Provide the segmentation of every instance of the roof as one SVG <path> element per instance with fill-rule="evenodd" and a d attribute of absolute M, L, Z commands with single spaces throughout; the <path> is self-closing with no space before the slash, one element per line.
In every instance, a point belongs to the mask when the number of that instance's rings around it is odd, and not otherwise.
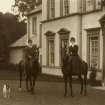
<path fill-rule="evenodd" d="M 20 39 L 19 39 L 10 45 L 10 47 L 25 47 L 27 44 L 27 35 L 22 36 Z"/>

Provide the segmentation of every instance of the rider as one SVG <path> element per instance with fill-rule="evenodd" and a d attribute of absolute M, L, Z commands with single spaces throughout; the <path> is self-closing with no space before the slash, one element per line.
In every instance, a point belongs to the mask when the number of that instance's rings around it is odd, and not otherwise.
<path fill-rule="evenodd" d="M 26 58 L 28 60 L 30 60 L 32 58 L 33 54 L 33 50 L 32 49 L 33 45 L 32 44 L 32 40 L 29 39 L 28 41 L 28 45 L 25 50 Z"/>
<path fill-rule="evenodd" d="M 28 41 L 28 44 L 25 49 L 25 58 L 26 66 L 30 60 L 32 60 L 34 54 L 32 41 L 30 38 Z"/>
<path fill-rule="evenodd" d="M 78 45 L 75 44 L 75 38 L 73 37 L 72 36 L 70 40 L 71 44 L 69 48 L 69 52 L 70 56 L 74 56 L 78 55 Z"/>
<path fill-rule="evenodd" d="M 75 44 L 75 38 L 73 37 L 72 36 L 70 40 L 71 44 L 69 47 L 69 50 L 70 62 L 72 62 L 72 66 L 74 69 L 74 71 L 75 69 L 77 74 L 78 72 L 78 68 L 82 67 L 81 66 L 81 64 L 82 60 L 78 54 L 78 50 L 79 48 L 77 44 Z"/>

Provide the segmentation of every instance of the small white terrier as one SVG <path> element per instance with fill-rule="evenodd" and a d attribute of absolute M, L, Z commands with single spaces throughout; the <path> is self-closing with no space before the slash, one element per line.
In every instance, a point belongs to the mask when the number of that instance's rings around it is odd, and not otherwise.
<path fill-rule="evenodd" d="M 5 84 L 4 83 L 3 90 L 3 97 L 6 98 L 10 98 L 11 89 L 10 89 L 9 85 Z"/>

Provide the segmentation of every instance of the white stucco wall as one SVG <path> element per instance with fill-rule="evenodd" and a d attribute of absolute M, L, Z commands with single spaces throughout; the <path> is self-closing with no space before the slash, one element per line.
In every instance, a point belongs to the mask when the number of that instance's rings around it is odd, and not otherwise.
<path fill-rule="evenodd" d="M 53 21 L 47 22 L 43 24 L 42 35 L 42 52 L 43 50 L 42 54 L 43 58 L 42 59 L 42 64 L 45 65 L 46 65 L 47 59 L 46 61 L 47 55 L 46 48 L 47 50 L 46 45 L 46 35 L 44 35 L 47 31 L 51 31 L 56 33 L 55 38 L 55 66 L 59 66 L 59 34 L 57 33 L 60 29 L 65 28 L 68 30 L 70 30 L 70 37 L 73 36 L 76 38 L 77 44 L 79 41 L 78 42 L 79 37 L 78 39 L 80 31 L 79 28 L 80 21 L 79 20 L 79 16 L 71 16 L 73 17 L 68 17 L 66 18 Z"/>
<path fill-rule="evenodd" d="M 82 57 L 86 62 L 87 60 L 87 36 L 86 29 L 93 28 L 101 27 L 100 26 L 99 20 L 105 13 L 105 12 L 99 11 L 100 12 L 96 11 L 98 12 L 94 12 L 82 15 L 82 17 L 78 15 L 75 15 L 63 18 L 56 19 L 51 21 L 43 22 L 42 25 L 42 47 L 41 51 L 42 55 L 42 65 L 46 67 L 47 59 L 48 54 L 47 56 L 46 40 L 46 36 L 44 35 L 47 31 L 51 31 L 56 33 L 55 38 L 55 66 L 58 67 L 59 67 L 59 62 L 60 64 L 59 57 L 60 57 L 59 52 L 59 34 L 57 33 L 61 28 L 65 28 L 69 30 L 70 30 L 70 37 L 73 36 L 76 38 L 76 41 L 79 46 L 81 42 L 80 37 L 81 33 L 80 31 L 82 27 L 82 45 L 81 47 L 82 51 Z M 32 35 L 32 18 L 35 16 L 37 16 L 37 34 L 35 38 L 34 39 L 34 43 L 37 43 L 39 46 L 39 32 L 40 34 L 39 29 L 40 21 L 44 21 L 47 20 L 47 0 L 42 0 L 42 14 L 40 13 L 36 13 L 28 17 L 29 24 L 28 24 L 29 26 L 27 30 L 28 30 L 28 33 L 30 36 L 31 37 L 35 35 Z M 70 14 L 77 13 L 79 13 L 81 10 L 81 1 L 83 0 L 70 0 Z M 100 65 L 100 70 L 102 70 L 103 58 L 103 41 L 102 32 L 100 32 Z M 51 68 L 51 69 L 44 67 L 43 69 L 44 73 L 57 74 L 58 72 L 58 75 L 62 73 L 58 71 L 60 70 L 59 69 Z M 55 0 L 55 18 L 59 17 L 60 15 L 60 0 Z M 102 72 L 98 72 L 97 75 L 97 79 L 102 79 Z M 82 26 L 81 25 L 81 18 L 82 20 Z"/>
<path fill-rule="evenodd" d="M 85 15 L 83 15 L 82 20 L 82 57 L 86 62 L 87 60 L 87 34 L 86 29 L 87 29 L 91 28 L 89 29 L 94 28 L 100 28 L 101 27 L 99 21 L 99 20 L 104 14 L 105 13 L 101 11 L 99 12 L 92 13 Z M 99 63 L 100 67 L 99 69 L 101 70 L 101 72 L 97 72 L 97 78 L 95 79 L 100 80 L 102 79 L 102 75 L 103 71 L 102 72 L 103 66 L 103 41 L 102 30 L 100 30 L 100 35 L 99 36 L 100 42 L 100 46 L 99 50 L 100 48 L 100 54 L 99 56 L 100 60 L 99 62 L 100 64 Z"/>
<path fill-rule="evenodd" d="M 81 2 L 80 4 L 81 0 L 69 0 L 69 6 L 70 4 L 69 9 L 70 14 L 76 13 L 80 12 L 80 8 Z M 43 16 L 42 21 L 47 20 L 47 0 L 42 0 L 42 18 Z M 60 0 L 55 0 L 55 18 L 60 17 Z"/>
<path fill-rule="evenodd" d="M 28 32 L 27 32 L 30 38 L 32 38 L 34 44 L 37 44 L 39 47 L 40 41 L 40 25 L 42 18 L 42 16 L 41 11 L 40 13 L 36 13 L 30 16 L 28 16 L 28 30 L 27 28 Z M 32 31 L 32 20 L 35 16 L 37 19 L 37 34 L 33 34 Z"/>
<path fill-rule="evenodd" d="M 10 56 L 9 57 L 10 63 L 16 64 L 20 62 L 19 61 L 23 58 L 23 48 L 14 48 L 10 49 Z"/>
<path fill-rule="evenodd" d="M 105 14 L 102 12 L 95 12 L 97 13 L 92 13 L 85 15 L 83 15 L 82 20 L 82 56 L 85 61 L 87 58 L 87 34 L 86 29 L 96 28 L 100 28 L 101 27 L 99 21 L 99 19 Z M 101 39 L 100 44 L 100 48 L 101 46 L 100 51 L 100 58 L 102 58 L 102 34 L 100 31 L 100 41 Z M 102 63 L 102 61 L 99 62 Z"/>

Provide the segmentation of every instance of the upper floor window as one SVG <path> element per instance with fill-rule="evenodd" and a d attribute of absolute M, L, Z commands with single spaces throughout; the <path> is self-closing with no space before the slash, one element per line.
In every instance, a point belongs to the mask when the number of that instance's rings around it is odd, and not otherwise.
<path fill-rule="evenodd" d="M 86 12 L 97 10 L 100 10 L 101 8 L 101 0 L 83 0 L 83 11 Z"/>
<path fill-rule="evenodd" d="M 69 6 L 70 0 L 60 0 L 60 15 L 63 16 L 69 15 Z"/>
<path fill-rule="evenodd" d="M 48 15 L 48 19 L 51 19 L 55 17 L 55 0 L 47 0 L 47 9 Z"/>
<path fill-rule="evenodd" d="M 32 34 L 36 34 L 37 32 L 37 17 L 33 17 L 32 20 Z"/>
<path fill-rule="evenodd" d="M 35 0 L 36 5 L 38 5 L 42 3 L 42 0 Z"/>

